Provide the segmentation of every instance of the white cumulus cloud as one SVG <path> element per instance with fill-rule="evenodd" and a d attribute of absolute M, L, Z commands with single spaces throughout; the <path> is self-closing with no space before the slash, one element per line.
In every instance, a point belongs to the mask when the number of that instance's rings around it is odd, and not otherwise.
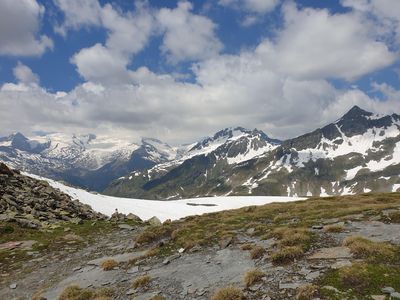
<path fill-rule="evenodd" d="M 41 22 L 45 9 L 44 7 L 34 0 L 21 0 L 17 1 L 13 0 L 2 0 L 0 3 L 0 55 L 21 56 L 38 56 L 43 54 L 48 49 L 53 49 L 53 42 L 48 36 L 39 34 Z"/>

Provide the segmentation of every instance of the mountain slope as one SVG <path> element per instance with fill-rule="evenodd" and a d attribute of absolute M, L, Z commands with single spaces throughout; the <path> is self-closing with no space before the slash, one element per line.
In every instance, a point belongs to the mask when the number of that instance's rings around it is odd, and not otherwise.
<path fill-rule="evenodd" d="M 283 142 L 280 146 L 273 144 L 258 155 L 250 156 L 246 159 L 238 159 L 237 149 L 242 149 L 235 139 L 230 138 L 235 145 L 232 156 L 228 155 L 230 148 L 229 143 L 223 143 L 204 154 L 195 155 L 163 169 L 161 164 L 152 169 L 134 173 L 129 176 L 116 181 L 105 190 L 108 194 L 143 197 L 152 199 L 175 198 L 220 195 L 242 195 L 246 194 L 263 195 L 312 196 L 361 193 L 370 191 L 383 192 L 397 191 L 400 187 L 400 116 L 396 114 L 383 116 L 373 114 L 355 106 L 339 120 L 315 131 Z M 200 143 L 193 148 L 200 148 L 204 143 Z M 204 145 L 210 144 L 206 138 Z"/>
<path fill-rule="evenodd" d="M 98 137 L 92 134 L 76 136 L 56 133 L 27 138 L 19 132 L 6 137 L 0 138 L 0 160 L 15 168 L 31 173 L 58 180 L 62 180 L 74 185 L 97 191 L 102 191 L 113 180 L 132 171 L 145 169 L 172 159 L 176 156 L 175 150 L 169 146 L 154 139 L 143 139 L 142 144 L 138 145 L 125 141 L 107 137 Z"/>
<path fill-rule="evenodd" d="M 134 172 L 115 181 L 105 190 L 106 194 L 121 196 L 135 196 L 140 198 L 159 199 L 170 199 L 191 196 L 222 194 L 224 190 L 222 185 L 235 168 L 242 163 L 272 150 L 279 146 L 280 140 L 271 139 L 264 133 L 256 129 L 251 130 L 238 127 L 224 129 L 209 137 L 180 149 L 180 155 L 176 159 L 163 164 L 159 164 L 150 169 L 139 172 Z"/>

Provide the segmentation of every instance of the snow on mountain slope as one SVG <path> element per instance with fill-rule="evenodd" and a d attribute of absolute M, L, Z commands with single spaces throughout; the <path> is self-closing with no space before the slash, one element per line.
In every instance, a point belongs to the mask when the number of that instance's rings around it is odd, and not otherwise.
<path fill-rule="evenodd" d="M 175 159 L 170 160 L 156 165 L 148 170 L 141 172 L 135 172 L 119 179 L 121 180 L 134 178 L 139 176 L 148 178 L 149 180 L 158 176 L 194 157 L 201 155 L 215 155 L 219 161 L 226 160 L 227 164 L 234 165 L 252 159 L 264 153 L 272 150 L 279 146 L 280 141 L 275 139 L 271 139 L 264 133 L 256 129 L 252 130 L 245 129 L 241 127 L 232 127 L 221 130 L 211 137 L 207 137 L 198 142 L 174 148 Z"/>
<path fill-rule="evenodd" d="M 139 146 L 133 143 L 126 141 L 108 137 L 96 136 L 92 134 L 84 135 L 70 135 L 58 133 L 55 133 L 44 136 L 37 136 L 29 138 L 32 140 L 36 140 L 39 142 L 50 142 L 50 146 L 40 154 L 45 157 L 63 160 L 68 160 L 80 167 L 94 170 L 110 162 L 115 159 L 127 160 L 132 152 L 138 148 Z"/>
<path fill-rule="evenodd" d="M 307 195 L 312 196 L 324 195 L 351 194 L 375 191 L 388 191 L 395 190 L 400 173 L 400 116 L 395 114 L 386 116 L 373 114 L 355 106 L 350 111 L 337 121 L 313 132 L 304 135 L 284 142 L 273 157 L 266 158 L 262 163 L 264 167 L 259 171 L 243 181 L 243 186 L 249 187 L 249 191 L 262 185 L 262 183 L 279 179 L 286 190 L 287 195 Z M 290 178 L 290 182 L 284 182 L 282 176 Z M 386 173 L 386 177 L 381 176 Z"/>

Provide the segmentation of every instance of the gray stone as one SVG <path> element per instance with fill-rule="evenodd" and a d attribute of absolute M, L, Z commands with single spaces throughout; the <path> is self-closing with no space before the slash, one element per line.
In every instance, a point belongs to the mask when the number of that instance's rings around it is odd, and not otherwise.
<path fill-rule="evenodd" d="M 135 221 L 139 222 L 142 222 L 141 218 L 136 215 L 132 213 L 130 213 L 125 217 L 129 220 Z"/>
<path fill-rule="evenodd" d="M 117 226 L 121 229 L 128 230 L 133 230 L 136 228 L 127 224 L 120 224 Z"/>
<path fill-rule="evenodd" d="M 233 239 L 230 235 L 229 237 L 226 237 L 222 239 L 219 243 L 221 249 L 225 249 L 226 248 L 232 243 Z"/>
<path fill-rule="evenodd" d="M 400 293 L 398 292 L 394 292 L 390 294 L 390 297 L 393 299 L 400 299 Z"/>
<path fill-rule="evenodd" d="M 297 282 L 285 283 L 281 283 L 280 281 L 279 285 L 279 289 L 296 289 L 304 285 L 304 283 Z"/>
<path fill-rule="evenodd" d="M 135 266 L 131 268 L 126 272 L 129 274 L 134 274 L 139 272 L 139 267 L 137 266 Z"/>
<path fill-rule="evenodd" d="M 172 261 L 180 257 L 180 254 L 177 254 L 173 255 L 167 258 L 163 261 L 163 264 L 166 265 L 170 263 Z"/>
<path fill-rule="evenodd" d="M 12 289 L 16 289 L 17 288 L 17 284 L 15 283 L 11 283 L 13 284 L 10 284 L 9 288 Z"/>
<path fill-rule="evenodd" d="M 129 289 L 126 293 L 127 296 L 135 294 L 135 289 Z"/>
<path fill-rule="evenodd" d="M 151 224 L 149 225 L 158 226 L 162 224 L 160 220 L 155 216 L 152 217 L 152 218 L 147 221 Z"/>
<path fill-rule="evenodd" d="M 312 226 L 312 229 L 316 230 L 320 230 L 324 228 L 323 227 L 322 225 L 316 225 Z"/>
<path fill-rule="evenodd" d="M 335 269 L 339 269 L 343 267 L 349 266 L 353 265 L 352 264 L 350 260 L 340 260 L 336 261 L 333 265 L 332 263 L 331 268 Z"/>
<path fill-rule="evenodd" d="M 386 294 L 390 294 L 396 291 L 395 290 L 395 289 L 391 287 L 385 287 L 381 289 L 382 293 Z"/>
<path fill-rule="evenodd" d="M 246 233 L 249 235 L 253 235 L 255 231 L 255 228 L 250 228 L 248 229 L 247 229 Z"/>
<path fill-rule="evenodd" d="M 317 271 L 309 273 L 306 277 L 306 280 L 310 280 L 311 281 L 319 277 L 320 275 L 320 271 Z"/>

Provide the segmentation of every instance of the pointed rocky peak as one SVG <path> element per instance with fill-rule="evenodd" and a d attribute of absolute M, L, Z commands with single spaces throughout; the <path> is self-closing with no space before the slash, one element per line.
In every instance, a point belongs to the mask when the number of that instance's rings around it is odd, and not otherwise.
<path fill-rule="evenodd" d="M 343 120 L 353 120 L 355 121 L 360 119 L 361 118 L 365 118 L 369 117 L 373 115 L 373 113 L 366 111 L 360 108 L 359 106 L 355 105 L 340 119 Z"/>

